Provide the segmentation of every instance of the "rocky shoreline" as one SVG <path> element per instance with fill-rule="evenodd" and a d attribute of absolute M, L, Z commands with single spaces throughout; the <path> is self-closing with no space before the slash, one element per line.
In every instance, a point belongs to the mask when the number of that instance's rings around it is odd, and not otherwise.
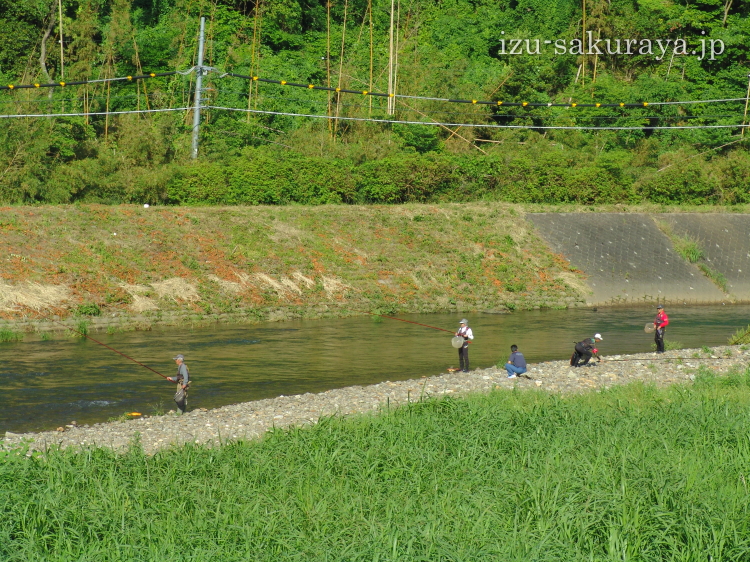
<path fill-rule="evenodd" d="M 181 415 L 172 412 L 162 416 L 144 416 L 137 419 L 79 426 L 72 423 L 55 431 L 22 434 L 6 433 L 2 447 L 7 450 L 23 447 L 27 452 L 42 451 L 54 446 L 65 448 L 109 447 L 118 451 L 126 451 L 133 442 L 139 441 L 145 452 L 151 454 L 168 447 L 188 443 L 218 445 L 231 441 L 258 439 L 270 429 L 315 424 L 321 417 L 374 412 L 427 398 L 449 395 L 456 396 L 505 388 L 531 389 L 563 394 L 582 392 L 640 381 L 659 386 L 689 382 L 694 379 L 700 365 L 704 365 L 717 374 L 723 374 L 734 368 L 747 368 L 750 364 L 750 350 L 745 346 L 722 346 L 710 348 L 669 351 L 662 355 L 651 353 L 606 357 L 599 365 L 575 369 L 570 367 L 567 361 L 556 361 L 531 364 L 525 376 L 509 380 L 504 369 L 495 367 L 474 370 L 468 373 L 449 373 L 419 379 L 337 389 L 315 394 L 287 396 L 226 406 L 210 410 L 200 409 Z"/>

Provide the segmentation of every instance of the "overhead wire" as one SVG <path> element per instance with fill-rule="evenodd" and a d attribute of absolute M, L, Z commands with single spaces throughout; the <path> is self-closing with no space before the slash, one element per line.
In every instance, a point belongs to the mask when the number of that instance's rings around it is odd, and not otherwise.
<path fill-rule="evenodd" d="M 522 124 L 468 123 L 441 121 L 428 121 L 355 117 L 228 107 L 220 105 L 205 105 L 205 109 L 283 116 L 348 121 L 358 121 L 397 124 L 506 129 L 573 130 L 666 130 L 746 128 L 750 125 L 734 124 L 668 125 L 642 124 L 634 126 L 550 125 L 536 123 Z M 643 108 L 651 106 L 721 103 L 745 101 L 745 98 L 724 98 L 720 99 L 629 103 L 581 103 L 573 102 L 567 103 L 511 102 L 409 95 L 346 89 L 291 82 L 245 75 L 226 71 L 219 78 L 227 76 L 264 83 L 303 88 L 310 90 L 320 90 L 385 98 L 395 98 L 502 107 L 547 108 Z M 576 116 L 554 115 L 538 115 L 490 114 L 481 117 L 492 119 L 508 118 L 519 119 L 529 118 L 539 120 L 575 118 L 592 119 L 624 119 L 629 118 L 654 120 L 725 119 L 732 115 L 648 116 L 637 115 L 607 116 L 586 115 Z M 174 71 L 68 82 L 0 86 L 0 90 L 9 90 L 39 88 L 50 88 L 106 82 L 128 81 L 176 75 L 186 75 L 196 71 L 196 66 L 183 71 Z M 31 113 L 0 115 L 0 118 L 62 117 L 153 113 L 189 110 L 193 107 L 107 111 L 103 112 Z M 40 100 L 39 103 L 54 103 L 56 100 Z M 204 67 L 205 70 L 217 71 L 211 67 Z M 451 114 L 447 112 L 436 112 L 440 114 Z M 457 112 L 452 115 L 466 114 Z M 314 103 L 313 99 L 306 103 Z"/>
<path fill-rule="evenodd" d="M 472 112 L 430 110 L 430 115 L 467 115 L 497 118 L 516 118 L 531 117 L 545 119 L 571 119 L 570 115 L 566 114 L 546 115 L 531 114 L 527 115 L 506 113 L 493 113 L 489 115 Z M 635 118 L 644 119 L 668 119 L 675 120 L 728 118 L 742 115 L 741 110 L 737 113 L 729 114 L 706 114 L 684 115 L 639 115 Z M 254 98 L 259 102 L 266 100 L 303 103 L 313 105 L 326 106 L 328 102 L 296 97 L 286 97 L 265 95 Z M 611 120 L 628 118 L 628 115 L 585 115 L 580 117 L 589 120 Z M 225 90 L 217 89 L 216 94 L 221 95 L 240 95 L 245 96 L 246 92 L 234 90 Z M 342 107 L 357 109 L 369 109 L 369 105 L 361 104 L 349 104 L 341 103 Z M 416 109 L 403 107 L 399 109 L 399 113 L 419 113 Z"/>
<path fill-rule="evenodd" d="M 96 79 L 72 81 L 63 81 L 51 83 L 42 83 L 24 84 L 16 85 L 12 84 L 0 86 L 0 90 L 36 89 L 45 88 L 53 88 L 98 83 L 124 81 L 130 81 L 157 77 L 170 76 L 177 74 L 184 74 L 184 71 L 170 71 L 168 72 L 152 73 L 141 75 L 132 75 L 101 79 Z"/>
<path fill-rule="evenodd" d="M 577 130 L 676 130 L 699 129 L 748 128 L 750 124 L 695 125 L 659 126 L 655 125 L 621 126 L 559 126 L 530 124 L 526 125 L 509 125 L 490 123 L 464 123 L 429 121 L 421 121 L 375 118 L 371 117 L 367 118 L 285 112 L 251 109 L 233 108 L 220 106 L 208 105 L 204 107 L 210 109 L 271 115 L 325 119 L 335 119 L 347 121 L 370 122 L 394 124 L 478 128 L 513 129 Z M 520 116 L 530 118 L 533 116 Z"/>
<path fill-rule="evenodd" d="M 191 110 L 195 107 L 189 106 L 190 107 L 170 108 L 135 110 L 114 111 L 96 112 L 78 112 L 58 113 L 36 114 L 0 114 L 0 119 L 19 118 L 44 117 L 45 118 L 86 116 L 111 115 L 136 114 L 159 113 Z"/>

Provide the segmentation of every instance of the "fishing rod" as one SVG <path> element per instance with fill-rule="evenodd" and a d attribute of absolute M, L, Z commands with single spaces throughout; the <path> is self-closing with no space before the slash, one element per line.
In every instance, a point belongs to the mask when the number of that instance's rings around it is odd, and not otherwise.
<path fill-rule="evenodd" d="M 149 370 L 167 380 L 176 384 L 178 381 L 173 380 L 150 367 L 107 345 L 101 342 L 78 330 L 71 328 L 56 320 L 51 320 L 54 322 L 65 328 L 70 330 L 104 347 Z"/>
<path fill-rule="evenodd" d="M 698 358 L 694 357 L 661 357 L 659 358 L 643 358 L 621 359 L 607 359 L 601 361 L 612 362 L 644 361 L 677 360 L 690 361 L 717 360 L 736 360 L 738 359 L 748 361 L 748 358 L 743 359 L 738 357 L 702 357 Z"/>
<path fill-rule="evenodd" d="M 454 334 L 456 333 L 454 331 L 441 328 L 425 324 L 407 320 L 385 315 L 364 311 L 359 311 L 373 316 L 391 319 L 403 322 L 417 325 Z"/>

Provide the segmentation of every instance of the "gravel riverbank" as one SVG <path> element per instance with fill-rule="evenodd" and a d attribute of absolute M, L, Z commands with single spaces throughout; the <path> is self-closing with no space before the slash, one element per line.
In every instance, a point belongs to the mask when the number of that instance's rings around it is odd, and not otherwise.
<path fill-rule="evenodd" d="M 315 394 L 287 396 L 226 406 L 210 410 L 200 409 L 181 415 L 171 413 L 161 416 L 144 416 L 138 419 L 97 424 L 90 426 L 78 426 L 72 423 L 55 431 L 20 434 L 6 433 L 3 445 L 6 449 L 27 442 L 31 450 L 43 450 L 49 446 L 72 447 L 108 447 L 122 451 L 139 438 L 145 452 L 149 454 L 176 444 L 192 443 L 216 445 L 227 441 L 260 438 L 268 429 L 313 424 L 323 416 L 354 414 L 377 411 L 382 408 L 399 406 L 424 397 L 455 396 L 501 388 L 537 389 L 554 393 L 569 394 L 639 381 L 660 386 L 688 382 L 694 379 L 700 365 L 704 365 L 717 374 L 725 373 L 733 368 L 747 368 L 750 364 L 750 351 L 738 346 L 723 346 L 709 349 L 687 349 L 667 352 L 661 356 L 653 353 L 606 357 L 599 365 L 576 369 L 569 367 L 567 360 L 530 364 L 525 376 L 508 380 L 505 370 L 494 367 L 463 373 L 449 373 L 427 378 L 337 389 Z"/>

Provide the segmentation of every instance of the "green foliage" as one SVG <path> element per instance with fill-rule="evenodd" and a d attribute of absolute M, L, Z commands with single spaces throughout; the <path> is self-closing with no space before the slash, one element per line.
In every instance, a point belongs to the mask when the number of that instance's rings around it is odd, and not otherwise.
<path fill-rule="evenodd" d="M 434 126 L 422 125 L 409 125 L 393 124 L 393 132 L 397 134 L 402 140 L 405 147 L 414 149 L 417 153 L 422 154 L 429 152 L 436 152 L 442 150 L 442 143 L 440 139 L 438 128 Z"/>
<path fill-rule="evenodd" d="M 89 331 L 90 321 L 88 320 L 81 320 L 76 324 L 75 329 L 70 332 L 73 337 L 84 337 L 88 335 L 90 330 Z"/>
<path fill-rule="evenodd" d="M 684 343 L 677 341 L 664 339 L 664 347 L 666 351 L 673 350 L 680 350 L 685 348 Z M 651 347 L 652 350 L 656 350 L 656 344 L 652 342 Z"/>
<path fill-rule="evenodd" d="M 190 106 L 194 76 L 186 75 L 46 90 L 0 91 L 0 114 L 92 112 L 88 118 L 6 119 L 0 131 L 0 203 L 61 203 L 288 204 L 493 200 L 547 203 L 600 203 L 731 204 L 750 203 L 750 156 L 747 143 L 737 142 L 736 129 L 658 130 L 654 126 L 740 123 L 744 106 L 741 102 L 618 108 L 518 107 L 397 99 L 395 116 L 385 115 L 385 98 L 344 95 L 259 83 L 209 72 L 204 81 L 207 105 L 258 110 L 259 114 L 206 110 L 201 128 L 200 163 L 190 162 L 191 119 L 181 111 L 147 115 L 98 115 L 103 112 Z M 582 3 L 573 1 L 415 0 L 402 7 L 395 34 L 399 42 L 397 92 L 408 95 L 474 100 L 546 102 L 628 102 L 742 98 L 746 93 L 750 3 L 735 1 L 592 0 L 586 4 L 587 28 L 605 38 L 683 38 L 696 47 L 701 39 L 724 41 L 726 51 L 713 61 L 692 56 L 661 57 L 641 54 L 585 57 L 544 48 L 540 54 L 503 54 L 502 40 L 581 39 Z M 347 89 L 386 92 L 391 3 L 387 0 L 352 0 L 327 4 L 314 0 L 278 0 L 263 2 L 159 0 L 62 0 L 66 81 L 191 68 L 199 15 L 209 15 L 206 62 L 216 69 L 301 83 L 330 84 Z M 45 72 L 39 61 L 42 36 L 58 14 L 48 0 L 0 0 L 0 85 L 63 79 L 55 25 L 46 43 Z M 330 123 L 288 114 L 505 125 L 532 129 L 518 130 L 342 121 Z M 617 131 L 533 130 L 544 125 L 633 127 Z"/>
<path fill-rule="evenodd" d="M 727 293 L 728 292 L 727 281 L 725 276 L 720 272 L 710 267 L 706 263 L 701 263 L 697 265 L 701 271 L 718 287 L 724 292 Z"/>
<path fill-rule="evenodd" d="M 80 316 L 101 316 L 101 310 L 98 304 L 94 303 L 85 303 L 78 306 L 75 311 L 75 315 Z"/>
<path fill-rule="evenodd" d="M 675 249 L 684 259 L 690 263 L 697 263 L 704 259 L 705 254 L 700 244 L 696 241 L 688 237 L 678 237 L 673 235 L 671 236 Z"/>
<path fill-rule="evenodd" d="M 0 343 L 9 342 L 15 342 L 23 340 L 23 333 L 18 331 L 13 330 L 8 328 L 0 328 Z"/>
<path fill-rule="evenodd" d="M 732 345 L 750 344 L 750 324 L 745 328 L 738 329 L 729 339 L 727 344 Z"/>

